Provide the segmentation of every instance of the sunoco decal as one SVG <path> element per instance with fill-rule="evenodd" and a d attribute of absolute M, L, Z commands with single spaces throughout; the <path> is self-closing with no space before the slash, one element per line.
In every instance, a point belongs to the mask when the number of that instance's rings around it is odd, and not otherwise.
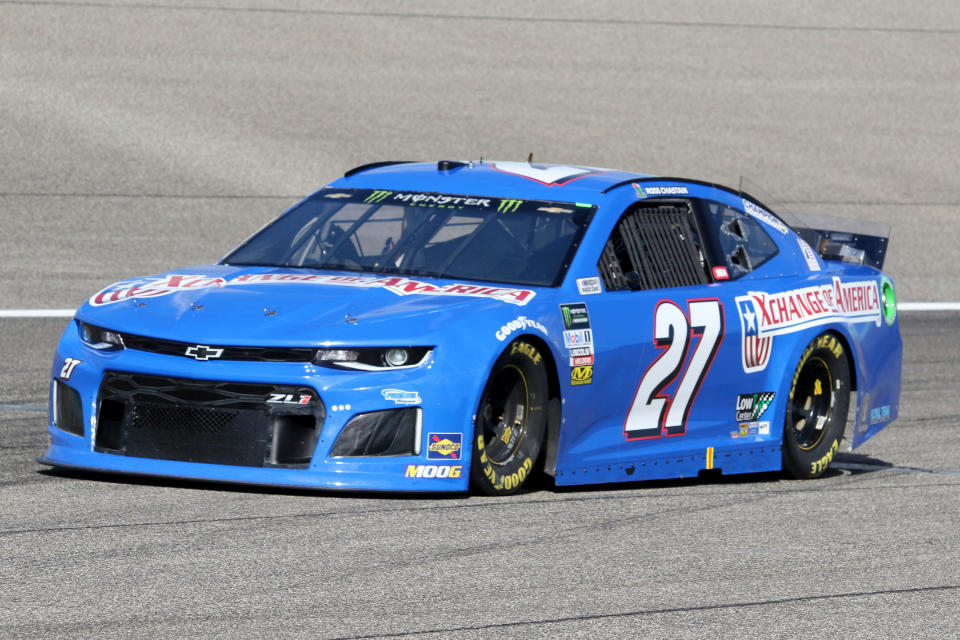
<path fill-rule="evenodd" d="M 461 460 L 462 438 L 462 433 L 429 433 L 428 438 L 427 459 Z"/>
<path fill-rule="evenodd" d="M 157 297 L 171 294 L 183 290 L 196 290 L 214 287 L 224 287 L 227 283 L 223 278 L 198 275 L 169 275 L 155 278 L 145 278 L 123 281 L 113 284 L 99 292 L 89 299 L 89 303 L 93 306 L 102 306 L 133 298 Z"/>
<path fill-rule="evenodd" d="M 752 292 L 736 298 L 742 331 L 742 363 L 744 372 L 764 371 L 769 361 L 774 336 L 803 330 L 815 326 L 837 321 L 854 322 L 871 322 L 879 326 L 882 321 L 881 307 L 877 283 L 873 281 L 842 282 L 839 278 L 833 278 L 833 283 L 771 294 L 764 292 Z"/>

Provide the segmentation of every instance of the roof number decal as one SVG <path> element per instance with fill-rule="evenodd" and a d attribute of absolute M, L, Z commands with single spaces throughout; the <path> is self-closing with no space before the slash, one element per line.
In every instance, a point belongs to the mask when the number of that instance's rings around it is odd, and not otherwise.
<path fill-rule="evenodd" d="M 588 174 L 598 173 L 596 170 L 586 168 L 557 165 L 540 165 L 518 162 L 495 162 L 490 166 L 502 172 L 523 177 L 548 185 L 562 185 L 572 180 Z"/>

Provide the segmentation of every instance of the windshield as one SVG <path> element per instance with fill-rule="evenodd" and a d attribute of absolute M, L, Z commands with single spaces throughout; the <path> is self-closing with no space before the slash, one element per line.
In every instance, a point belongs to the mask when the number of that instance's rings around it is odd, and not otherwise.
<path fill-rule="evenodd" d="M 543 286 L 559 286 L 596 207 L 592 205 L 404 191 L 341 189 L 324 189 L 271 223 L 221 261 L 225 264 L 305 268 L 435 277 Z"/>

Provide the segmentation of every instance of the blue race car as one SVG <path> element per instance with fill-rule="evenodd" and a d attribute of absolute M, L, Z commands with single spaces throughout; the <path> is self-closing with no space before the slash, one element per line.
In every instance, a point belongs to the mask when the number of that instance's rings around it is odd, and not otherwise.
<path fill-rule="evenodd" d="M 779 215 L 747 193 L 704 182 L 589 168 L 509 162 L 378 163 L 356 168 L 283 214 L 217 263 L 118 282 L 93 295 L 77 312 L 56 349 L 50 392 L 50 446 L 40 462 L 59 467 L 242 483 L 356 490 L 517 492 L 539 471 L 563 485 L 690 477 L 704 470 L 738 473 L 786 470 L 795 477 L 815 477 L 826 471 L 846 436 L 855 448 L 898 417 L 902 349 L 893 283 L 881 270 L 889 229 L 862 223 Z"/>

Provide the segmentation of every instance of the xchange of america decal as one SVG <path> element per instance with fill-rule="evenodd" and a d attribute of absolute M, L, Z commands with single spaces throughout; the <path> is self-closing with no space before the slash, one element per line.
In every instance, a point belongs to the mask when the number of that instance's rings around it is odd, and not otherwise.
<path fill-rule="evenodd" d="M 744 371 L 748 373 L 764 370 L 769 362 L 774 336 L 799 331 L 807 328 L 840 320 L 850 322 L 872 322 L 879 326 L 882 318 L 878 287 L 875 281 L 842 282 L 839 278 L 834 278 L 832 283 L 777 293 L 753 292 L 736 298 L 742 329 L 742 363 Z"/>

